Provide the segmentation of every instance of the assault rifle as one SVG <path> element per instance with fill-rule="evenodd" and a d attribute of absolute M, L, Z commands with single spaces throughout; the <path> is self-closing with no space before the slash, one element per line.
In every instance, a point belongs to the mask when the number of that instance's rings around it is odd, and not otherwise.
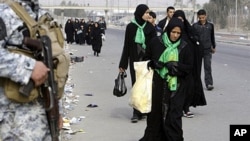
<path fill-rule="evenodd" d="M 51 45 L 51 41 L 49 37 L 47 36 L 40 36 L 39 40 L 28 38 L 26 37 L 24 40 L 24 44 L 31 50 L 35 52 L 35 57 L 36 59 L 44 62 L 44 63 L 50 70 L 48 73 L 48 78 L 47 80 L 41 87 L 42 96 L 44 100 L 45 104 L 46 113 L 52 139 L 52 141 L 59 141 L 59 112 L 57 88 L 57 84 L 54 77 L 54 63 L 58 63 L 54 61 L 53 61 Z M 29 96 L 31 91 L 35 86 L 34 87 L 34 83 L 31 79 L 28 84 L 24 86 L 22 86 L 19 90 L 20 93 L 25 96 Z"/>

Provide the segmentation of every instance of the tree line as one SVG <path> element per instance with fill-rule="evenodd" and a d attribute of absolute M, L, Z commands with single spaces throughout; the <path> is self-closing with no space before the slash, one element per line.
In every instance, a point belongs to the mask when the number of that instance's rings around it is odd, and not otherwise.
<path fill-rule="evenodd" d="M 236 6 L 236 0 L 210 0 L 209 3 L 205 3 L 203 6 L 203 8 L 207 11 L 209 20 L 213 22 L 216 26 L 218 28 L 220 28 L 225 29 L 223 28 L 233 29 L 236 24 L 238 29 L 242 29 L 243 31 L 248 30 L 250 30 L 250 1 L 248 0 L 237 0 L 237 8 Z"/>

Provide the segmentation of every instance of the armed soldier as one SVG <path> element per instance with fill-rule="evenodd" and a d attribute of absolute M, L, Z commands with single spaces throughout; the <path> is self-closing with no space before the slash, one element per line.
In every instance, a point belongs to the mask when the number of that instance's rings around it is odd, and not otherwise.
<path fill-rule="evenodd" d="M 34 59 L 34 58 L 19 53 L 13 52 L 13 50 L 25 50 L 28 52 L 33 52 L 34 48 L 39 48 L 42 44 L 35 44 L 31 50 L 29 45 L 25 44 L 31 36 L 31 31 L 25 22 L 9 4 L 17 1 L 36 22 L 39 17 L 37 16 L 45 12 L 40 9 L 38 4 L 38 0 L 4 0 L 4 2 L 1 1 L 0 6 L 0 79 L 0 140 L 27 141 L 45 141 L 58 140 L 58 132 L 54 138 L 52 135 L 55 131 L 51 130 L 51 122 L 47 116 L 48 114 L 48 108 L 46 112 L 46 100 L 39 95 L 41 94 L 33 94 L 33 90 L 27 96 L 23 96 L 18 93 L 9 92 L 10 90 L 14 90 L 16 85 L 8 85 L 11 83 L 23 85 L 27 85 L 31 82 L 33 87 L 39 88 L 39 86 L 44 86 L 46 82 L 51 76 L 52 69 L 48 67 L 48 63 Z M 58 127 L 52 127 L 58 129 L 62 126 L 62 121 L 57 114 L 55 122 Z M 40 91 L 44 92 L 45 88 Z M 58 107 L 58 105 L 54 105 L 54 107 Z M 11 82 L 7 84 L 6 82 Z M 45 41 L 49 43 L 51 42 Z"/>

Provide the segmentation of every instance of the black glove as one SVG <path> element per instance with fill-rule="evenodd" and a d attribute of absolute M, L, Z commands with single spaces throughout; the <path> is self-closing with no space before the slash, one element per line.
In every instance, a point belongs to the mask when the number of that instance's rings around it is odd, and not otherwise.
<path fill-rule="evenodd" d="M 164 67 L 164 63 L 161 63 L 163 62 L 157 61 L 152 60 L 148 62 L 147 67 L 149 70 L 149 67 L 153 69 L 160 69 Z"/>
<path fill-rule="evenodd" d="M 172 76 L 176 76 L 178 72 L 178 62 L 176 61 L 170 61 L 165 64 L 165 65 L 167 68 L 169 72 L 167 73 Z"/>

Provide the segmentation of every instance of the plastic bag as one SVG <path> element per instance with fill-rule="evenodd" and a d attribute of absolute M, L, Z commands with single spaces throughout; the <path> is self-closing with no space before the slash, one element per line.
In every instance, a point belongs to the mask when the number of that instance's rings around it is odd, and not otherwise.
<path fill-rule="evenodd" d="M 105 33 L 104 35 L 102 32 L 101 37 L 104 42 L 106 39 Z"/>
<path fill-rule="evenodd" d="M 142 113 L 147 113 L 151 112 L 152 98 L 152 86 L 153 72 L 154 72 L 151 68 L 149 69 L 148 70 L 147 65 L 149 61 L 142 61 L 140 62 L 134 62 L 134 66 L 136 74 L 136 81 L 133 86 L 131 91 L 131 95 L 129 101 L 129 105 L 136 109 Z"/>
<path fill-rule="evenodd" d="M 113 91 L 113 95 L 118 96 L 116 97 L 121 97 L 125 95 L 127 92 L 127 88 L 125 82 L 125 77 L 127 77 L 127 76 L 126 72 L 119 72 L 119 73 L 116 79 L 115 80 L 115 85 Z"/>

